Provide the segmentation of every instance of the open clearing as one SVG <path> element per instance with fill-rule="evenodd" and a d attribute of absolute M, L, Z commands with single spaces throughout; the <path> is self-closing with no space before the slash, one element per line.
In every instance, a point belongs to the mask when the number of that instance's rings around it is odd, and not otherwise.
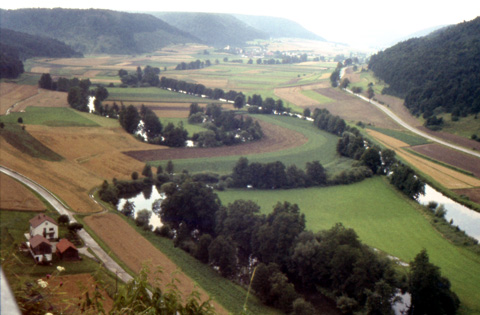
<path fill-rule="evenodd" d="M 126 265 L 135 272 L 139 272 L 143 263 L 150 263 L 152 271 L 155 267 L 160 267 L 162 272 L 159 276 L 162 289 L 165 290 L 168 284 L 172 282 L 174 278 L 179 281 L 175 283 L 181 293 L 183 300 L 186 300 L 189 295 L 195 290 L 199 291 L 201 299 L 204 301 L 208 299 L 208 295 L 180 270 L 168 257 L 158 250 L 148 241 L 139 234 L 122 219 L 117 215 L 108 213 L 86 217 L 85 221 L 116 255 L 121 258 Z M 213 301 L 216 312 L 220 314 L 228 314 L 217 302 Z"/>
<path fill-rule="evenodd" d="M 5 210 L 39 211 L 43 211 L 47 208 L 45 206 L 33 193 L 20 183 L 8 176 L 3 173 L 0 173 L 0 209 Z"/>

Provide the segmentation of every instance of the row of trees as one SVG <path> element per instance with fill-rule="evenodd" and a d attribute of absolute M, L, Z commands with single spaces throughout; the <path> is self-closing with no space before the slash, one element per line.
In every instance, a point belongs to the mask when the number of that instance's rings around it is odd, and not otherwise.
<path fill-rule="evenodd" d="M 316 108 L 313 112 L 314 125 L 320 129 L 336 135 L 341 136 L 337 144 L 337 154 L 357 160 L 370 171 L 363 169 L 353 170 L 339 174 L 331 181 L 335 184 L 350 183 L 370 176 L 374 174 L 389 175 L 391 183 L 401 191 L 411 198 L 415 198 L 424 193 L 424 182 L 417 176 L 411 168 L 396 160 L 394 151 L 389 149 L 383 149 L 370 143 L 361 134 L 357 128 L 348 126 L 344 120 L 338 116 L 332 115 L 328 110 Z"/>
<path fill-rule="evenodd" d="M 202 61 L 201 61 L 197 59 L 196 61 L 193 61 L 189 63 L 183 62 L 179 63 L 176 67 L 175 70 L 188 70 L 203 69 L 203 68 L 211 66 L 212 64 L 210 60 Z"/>
<path fill-rule="evenodd" d="M 241 188 L 250 187 L 260 189 L 300 188 L 305 187 L 327 185 L 327 175 L 325 170 L 321 164 L 317 161 L 310 162 L 306 164 L 306 170 L 299 169 L 296 165 L 292 165 L 286 168 L 284 164 L 279 161 L 268 163 L 257 163 L 259 162 L 249 163 L 247 158 L 241 156 L 234 167 L 231 175 L 233 187 Z"/>
<path fill-rule="evenodd" d="M 258 140 L 263 137 L 263 132 L 259 123 L 248 116 L 246 118 L 242 115 L 238 115 L 233 111 L 223 111 L 220 104 L 208 104 L 205 110 L 196 103 L 192 103 L 190 107 L 189 122 L 193 124 L 200 123 L 208 130 L 196 133 L 192 136 L 192 140 L 196 142 L 197 146 L 202 147 L 214 147 L 224 145 L 233 145 L 246 142 Z"/>

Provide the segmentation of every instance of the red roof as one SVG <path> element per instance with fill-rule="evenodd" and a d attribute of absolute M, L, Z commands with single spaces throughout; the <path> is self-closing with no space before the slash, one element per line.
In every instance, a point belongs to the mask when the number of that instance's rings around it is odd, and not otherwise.
<path fill-rule="evenodd" d="M 49 245 L 47 246 L 51 246 L 51 244 L 44 236 L 40 235 L 35 235 L 29 239 L 30 244 L 32 248 L 36 248 L 38 246 L 42 243 L 45 243 Z"/>
<path fill-rule="evenodd" d="M 62 253 L 66 251 L 70 247 L 76 250 L 78 249 L 67 239 L 62 239 L 57 243 L 56 247 L 58 252 Z"/>
<path fill-rule="evenodd" d="M 40 214 L 36 216 L 29 221 L 31 226 L 34 228 L 35 228 L 41 224 L 45 221 L 48 221 L 52 223 L 57 226 L 58 226 L 55 220 L 48 216 L 44 214 Z"/>

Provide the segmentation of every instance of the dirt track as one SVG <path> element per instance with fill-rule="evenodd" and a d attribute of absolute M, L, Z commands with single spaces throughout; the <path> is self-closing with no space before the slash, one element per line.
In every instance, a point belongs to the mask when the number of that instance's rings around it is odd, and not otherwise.
<path fill-rule="evenodd" d="M 265 136 L 259 141 L 252 142 L 244 144 L 232 146 L 226 146 L 215 148 L 185 148 L 171 149 L 130 151 L 124 152 L 127 155 L 143 162 L 147 161 L 183 159 L 194 158 L 201 158 L 221 156 L 244 155 L 256 153 L 262 153 L 278 151 L 302 145 L 308 141 L 306 137 L 300 133 L 275 125 L 259 121 Z"/>

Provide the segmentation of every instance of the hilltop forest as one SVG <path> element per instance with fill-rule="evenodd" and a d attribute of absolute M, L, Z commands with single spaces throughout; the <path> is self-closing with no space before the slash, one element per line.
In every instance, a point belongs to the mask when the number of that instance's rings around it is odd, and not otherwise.
<path fill-rule="evenodd" d="M 383 93 L 394 95 L 405 99 L 405 106 L 415 115 L 421 115 L 425 118 L 433 117 L 443 112 L 447 112 L 457 117 L 472 114 L 477 115 L 480 111 L 480 16 L 475 19 L 439 30 L 425 37 L 409 39 L 372 56 L 369 63 L 369 68 L 380 78 L 386 82 L 389 86 L 383 90 Z"/>

